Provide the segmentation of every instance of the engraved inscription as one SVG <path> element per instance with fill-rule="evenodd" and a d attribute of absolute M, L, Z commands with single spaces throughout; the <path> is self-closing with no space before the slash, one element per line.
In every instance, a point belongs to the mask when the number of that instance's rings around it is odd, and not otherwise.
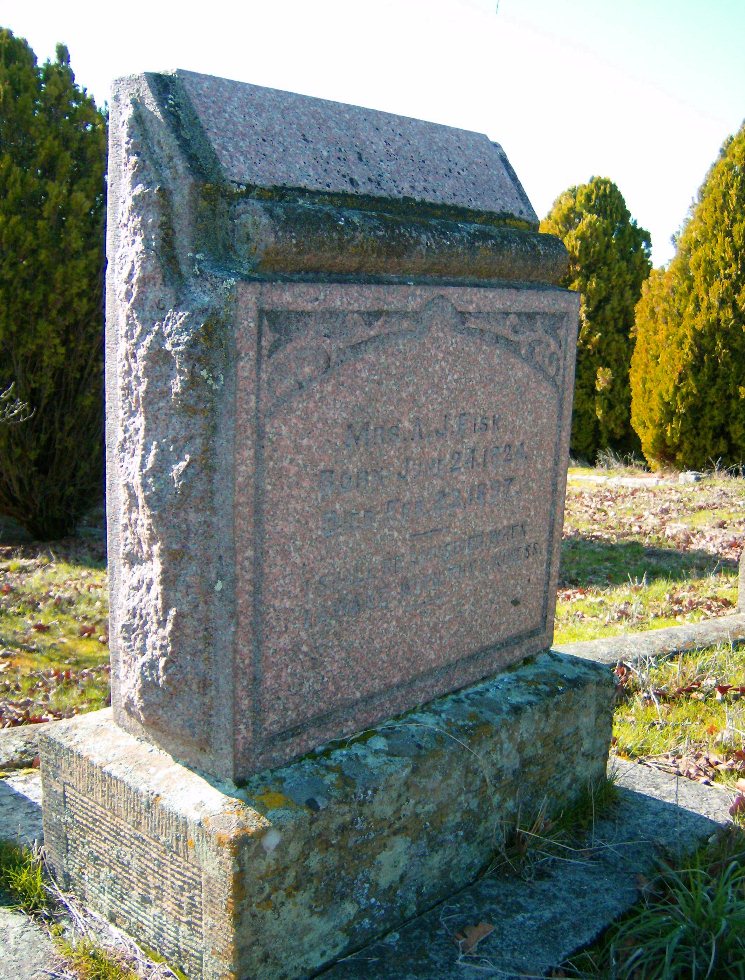
<path fill-rule="evenodd" d="M 260 403 L 263 486 L 261 638 L 263 658 L 270 667 L 262 686 L 264 735 L 283 733 L 288 716 L 297 721 L 377 695 L 393 682 L 403 684 L 494 646 L 544 631 L 552 515 L 556 502 L 553 487 L 559 396 L 556 375 L 561 344 L 551 325 L 535 314 L 515 316 L 462 314 L 441 296 L 418 312 L 391 319 L 397 327 L 377 336 L 385 317 L 353 318 L 352 336 L 346 335 L 341 315 L 325 324 L 323 312 L 304 314 L 301 330 L 295 313 L 286 327 L 279 312 L 273 312 L 266 370 L 269 379 Z M 293 363 L 288 389 L 277 370 Z M 317 373 L 303 374 L 299 367 L 323 364 Z M 310 357 L 314 343 L 325 357 Z M 540 357 L 533 350 L 542 337 L 544 342 Z"/>
<path fill-rule="evenodd" d="M 479 529 L 464 535 L 452 535 L 453 517 L 461 512 L 490 512 L 515 496 L 530 458 L 524 441 L 496 441 L 508 426 L 497 412 L 478 415 L 465 411 L 452 411 L 433 421 L 414 416 L 348 422 L 329 454 L 338 465 L 320 469 L 317 482 L 320 534 L 328 541 L 327 552 L 338 557 L 333 571 L 305 581 L 304 626 L 309 632 L 342 619 L 353 619 L 372 609 L 389 609 L 393 603 L 420 605 L 462 579 L 486 574 L 541 556 L 538 542 L 529 539 L 525 521 Z M 360 554 L 343 573 L 339 538 L 391 529 L 404 530 L 400 548 L 371 557 L 361 541 Z M 364 465 L 384 452 L 386 465 Z M 405 531 L 421 522 L 434 525 L 425 530 Z M 362 500 L 362 506 L 350 506 L 350 501 Z"/>

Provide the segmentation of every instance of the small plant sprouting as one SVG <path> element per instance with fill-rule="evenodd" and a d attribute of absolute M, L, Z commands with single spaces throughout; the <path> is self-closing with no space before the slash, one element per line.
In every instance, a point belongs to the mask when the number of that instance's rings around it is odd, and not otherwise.
<path fill-rule="evenodd" d="M 742 980 L 745 961 L 745 835 L 740 828 L 731 825 L 721 831 L 682 868 L 663 865 L 657 875 L 641 882 L 642 898 L 617 925 L 610 928 L 598 941 L 563 965 L 558 976 L 626 980 L 689 978 L 693 980 Z"/>
<path fill-rule="evenodd" d="M 644 473 L 650 471 L 644 460 L 631 452 L 627 453 L 619 453 L 610 448 L 597 450 L 595 466 L 599 469 L 619 471 L 623 473 L 630 472 L 634 474 Z"/>
<path fill-rule="evenodd" d="M 619 927 L 614 946 L 624 952 L 623 977 L 672 977 L 731 978 L 742 977 L 745 960 L 745 866 L 732 859 L 717 875 L 698 857 L 689 868 L 681 870 L 666 869 L 660 873 L 643 905 Z"/>
<path fill-rule="evenodd" d="M 524 821 L 519 814 L 514 829 L 507 834 L 503 843 L 485 865 L 482 874 L 498 873 L 514 873 L 529 878 L 538 864 L 547 860 L 566 858 L 570 853 L 585 852 L 591 846 L 596 821 L 611 810 L 618 801 L 618 789 L 614 772 L 602 779 L 588 785 L 572 803 L 554 814 L 549 813 L 547 799 L 543 801 L 530 819 Z"/>
<path fill-rule="evenodd" d="M 8 892 L 16 907 L 31 915 L 41 916 L 49 912 L 52 902 L 44 882 L 42 858 L 38 849 L 29 849 L 13 842 L 0 840 L 0 888 Z"/>

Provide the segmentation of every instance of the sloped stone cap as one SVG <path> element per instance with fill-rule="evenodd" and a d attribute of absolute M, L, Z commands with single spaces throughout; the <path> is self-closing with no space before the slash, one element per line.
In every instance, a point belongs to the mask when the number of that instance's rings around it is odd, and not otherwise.
<path fill-rule="evenodd" d="M 502 149 L 484 135 L 418 120 L 180 70 L 119 78 L 112 92 L 110 136 L 110 199 L 118 200 L 118 181 L 133 154 L 152 171 L 154 192 L 160 201 L 160 250 L 177 282 L 192 279 L 192 256 L 200 256 L 197 265 L 229 270 L 232 277 L 265 279 L 325 277 L 333 281 L 432 281 L 472 284 L 509 282 L 559 284 L 569 263 L 566 249 L 557 237 L 539 234 L 537 217 Z"/>
<path fill-rule="evenodd" d="M 536 228 L 539 221 L 501 146 L 490 141 L 485 135 L 401 116 L 178 69 L 175 74 L 194 109 L 227 180 L 238 185 L 269 189 L 285 188 L 332 194 L 403 200 L 460 208 L 514 218 Z"/>

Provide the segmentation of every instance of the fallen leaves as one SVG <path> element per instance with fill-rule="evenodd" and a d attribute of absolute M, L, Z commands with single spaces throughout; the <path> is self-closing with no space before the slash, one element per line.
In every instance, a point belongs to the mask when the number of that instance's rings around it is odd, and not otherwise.
<path fill-rule="evenodd" d="M 685 777 L 705 785 L 711 785 L 715 780 L 716 776 L 726 773 L 745 773 L 745 763 L 737 758 L 725 758 L 712 752 L 704 751 L 693 751 L 686 754 L 671 751 L 658 756 L 646 756 L 639 758 L 642 762 L 678 776 Z M 745 778 L 737 781 L 738 788 L 741 782 L 745 790 Z"/>
<path fill-rule="evenodd" d="M 0 682 L 0 729 L 68 718 L 85 711 L 102 706 L 107 700 L 110 669 L 109 664 L 105 663 L 98 666 L 81 669 L 48 668 L 23 675 L 22 682 L 19 674 L 8 678 L 4 672 Z"/>
<path fill-rule="evenodd" d="M 695 700 L 703 700 L 712 694 L 717 701 L 736 701 L 745 694 L 745 685 L 718 683 L 716 679 L 708 677 L 703 680 L 694 680 L 689 683 L 675 687 L 649 687 L 640 691 L 641 697 L 669 703 L 682 699 L 687 696 Z M 629 663 L 619 662 L 613 670 L 619 684 L 624 687 L 628 687 L 636 682 L 638 674 Z M 716 730 L 709 733 L 715 734 Z"/>
<path fill-rule="evenodd" d="M 739 480 L 730 483 L 701 483 L 691 487 L 666 482 L 647 486 L 625 486 L 617 484 L 568 485 L 564 535 L 568 538 L 579 535 L 589 540 L 608 542 L 635 539 L 647 545 L 661 545 L 681 551 L 702 551 L 728 561 L 736 561 L 742 549 L 742 534 L 745 529 L 745 513 L 739 493 Z"/>
<path fill-rule="evenodd" d="M 494 926 L 488 922 L 482 921 L 475 925 L 471 925 L 464 927 L 463 931 L 455 934 L 454 941 L 459 948 L 459 952 L 463 955 L 467 955 L 473 952 L 481 941 L 494 931 Z"/>
<path fill-rule="evenodd" d="M 721 684 L 719 685 L 715 685 L 714 690 L 718 701 L 719 700 L 723 700 L 726 695 L 741 695 L 745 694 L 745 685 L 737 685 Z"/>
<path fill-rule="evenodd" d="M 708 617 L 720 615 L 733 608 L 733 602 L 725 596 L 700 595 L 692 585 L 667 592 L 664 597 L 666 605 L 667 614 L 681 621 L 694 612 L 701 612 Z"/>

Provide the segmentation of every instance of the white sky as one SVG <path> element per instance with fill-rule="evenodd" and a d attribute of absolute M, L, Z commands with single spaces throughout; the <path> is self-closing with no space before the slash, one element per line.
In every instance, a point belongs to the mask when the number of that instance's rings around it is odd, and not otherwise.
<path fill-rule="evenodd" d="M 120 75 L 179 67 L 375 108 L 483 132 L 503 145 L 540 218 L 561 191 L 596 174 L 616 181 L 634 218 L 652 233 L 654 263 L 660 264 L 672 257 L 671 235 L 678 229 L 724 138 L 738 129 L 745 115 L 745 0 L 498 0 L 461 0 L 259 0 L 196 2 L 54 0 L 0 0 L 0 25 L 27 39 L 41 61 L 53 54 L 56 41 L 67 43 L 77 78 L 101 103 L 107 100 L 111 79 Z"/>

